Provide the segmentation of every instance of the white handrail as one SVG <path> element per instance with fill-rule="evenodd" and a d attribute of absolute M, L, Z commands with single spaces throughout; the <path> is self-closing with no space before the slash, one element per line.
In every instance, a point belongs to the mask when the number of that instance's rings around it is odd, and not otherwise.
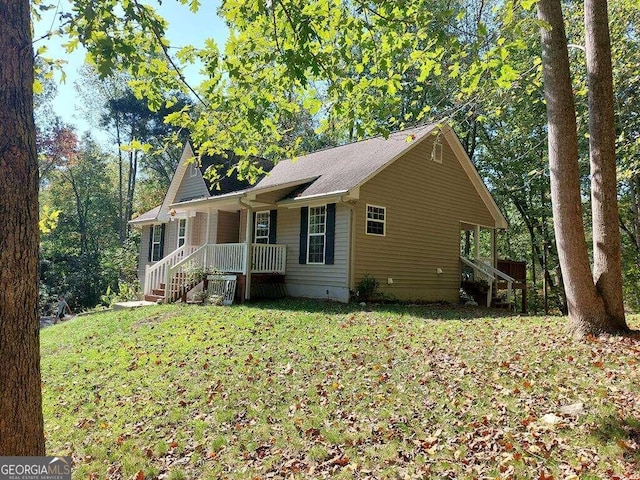
<path fill-rule="evenodd" d="M 175 294 L 179 291 L 180 285 L 173 281 L 174 277 L 179 273 L 184 273 L 184 267 L 194 261 L 196 265 L 203 265 L 204 253 L 206 251 L 207 245 L 202 245 L 193 252 L 166 270 L 165 285 L 165 302 L 169 302 Z"/>
<path fill-rule="evenodd" d="M 152 265 L 147 265 L 145 272 L 145 281 L 144 294 L 151 294 L 154 289 L 158 289 L 163 281 L 165 281 L 167 268 L 169 268 L 179 262 L 186 256 L 190 255 L 197 247 L 185 244 L 172 252 L 154 264 Z"/>
<path fill-rule="evenodd" d="M 489 264 L 483 261 L 478 260 L 480 261 L 477 262 L 480 263 L 484 269 L 485 268 L 497 276 L 507 281 L 508 282 L 515 282 L 516 280 L 512 277 Z"/>
<path fill-rule="evenodd" d="M 512 305 L 513 284 L 516 280 L 512 277 L 507 274 L 484 262 L 480 261 L 480 263 L 490 271 L 507 282 L 507 301 L 515 310 L 515 301 Z"/>
<path fill-rule="evenodd" d="M 478 272 L 485 276 L 488 284 L 487 301 L 487 306 L 489 307 L 491 306 L 492 294 L 493 282 L 495 278 L 488 270 L 477 264 L 471 260 L 463 256 L 460 256 L 460 260 L 465 264 L 469 266 L 474 269 L 474 271 Z"/>
<path fill-rule="evenodd" d="M 247 246 L 245 243 L 234 243 L 232 244 L 208 244 L 193 248 L 189 254 L 180 256 L 173 251 L 172 262 L 165 262 L 163 268 L 158 268 L 155 277 L 161 277 L 157 284 L 164 282 L 165 286 L 165 301 L 168 302 L 176 297 L 182 286 L 187 280 L 188 266 L 193 265 L 202 268 L 202 272 L 217 272 L 247 274 L 244 269 Z M 286 268 L 286 245 L 266 244 L 252 244 L 251 255 L 251 272 L 256 273 L 264 273 L 285 274 Z"/>
<path fill-rule="evenodd" d="M 165 301 L 168 302 L 178 293 L 181 286 L 179 281 L 173 281 L 177 277 L 186 275 L 185 268 L 188 264 L 193 264 L 208 272 L 243 273 L 243 269 L 246 252 L 246 246 L 243 242 L 233 244 L 207 244 L 200 247 L 189 255 L 166 270 L 165 287 Z M 183 278 L 183 283 L 188 279 Z"/>

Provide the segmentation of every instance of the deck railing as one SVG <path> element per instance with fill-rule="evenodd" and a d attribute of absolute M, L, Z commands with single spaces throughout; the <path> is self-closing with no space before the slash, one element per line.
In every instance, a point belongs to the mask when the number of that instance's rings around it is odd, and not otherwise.
<path fill-rule="evenodd" d="M 153 265 L 147 265 L 145 271 L 144 294 L 151 295 L 154 289 L 159 289 L 161 285 L 165 281 L 167 270 L 177 263 L 181 261 L 186 257 L 192 254 L 198 247 L 190 245 L 183 245 Z"/>
<path fill-rule="evenodd" d="M 254 273 L 271 273 L 284 274 L 286 269 L 286 245 L 268 244 L 252 244 L 252 254 L 251 271 Z"/>

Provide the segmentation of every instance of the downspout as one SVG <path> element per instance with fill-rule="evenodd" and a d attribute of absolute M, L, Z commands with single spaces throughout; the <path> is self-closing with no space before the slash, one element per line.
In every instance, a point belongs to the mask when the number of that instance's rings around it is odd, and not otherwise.
<path fill-rule="evenodd" d="M 251 240 L 253 237 L 253 207 L 249 204 L 243 203 L 242 198 L 238 199 L 239 204 L 246 208 L 247 212 L 245 235 L 245 262 L 244 266 L 245 282 L 245 300 L 250 300 L 251 278 L 251 270 L 252 244 Z"/>

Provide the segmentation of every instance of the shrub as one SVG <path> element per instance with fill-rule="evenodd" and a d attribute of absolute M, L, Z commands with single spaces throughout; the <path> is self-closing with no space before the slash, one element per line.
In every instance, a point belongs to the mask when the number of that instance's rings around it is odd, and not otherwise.
<path fill-rule="evenodd" d="M 365 274 L 358 284 L 357 287 L 357 295 L 360 300 L 368 301 L 374 299 L 378 295 L 378 291 L 379 283 L 374 277 L 368 274 Z"/>

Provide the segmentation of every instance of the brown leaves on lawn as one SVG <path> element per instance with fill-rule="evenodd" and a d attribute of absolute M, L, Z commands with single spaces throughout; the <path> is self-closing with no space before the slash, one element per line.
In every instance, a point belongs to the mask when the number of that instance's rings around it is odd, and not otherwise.
<path fill-rule="evenodd" d="M 577 344 L 565 335 L 561 319 L 515 318 L 439 319 L 450 311 L 434 312 L 423 307 L 331 314 L 244 307 L 224 310 L 226 317 L 200 319 L 162 330 L 163 323 L 153 322 L 154 335 L 129 356 L 120 353 L 127 378 L 114 378 L 67 407 L 76 429 L 83 433 L 71 448 L 78 465 L 91 471 L 111 462 L 118 466 L 96 478 L 158 479 L 175 478 L 343 478 L 559 479 L 606 478 L 640 480 L 640 394 L 638 368 L 640 341 L 636 338 L 592 338 Z M 145 322 L 134 322 L 136 336 L 144 332 Z M 94 454 L 92 443 L 104 446 L 108 453 Z M 50 441 L 56 443 L 60 432 L 51 430 Z M 116 460 L 120 454 L 131 457 L 126 462 Z M 89 398 L 92 410 L 87 409 L 85 398 Z"/>

